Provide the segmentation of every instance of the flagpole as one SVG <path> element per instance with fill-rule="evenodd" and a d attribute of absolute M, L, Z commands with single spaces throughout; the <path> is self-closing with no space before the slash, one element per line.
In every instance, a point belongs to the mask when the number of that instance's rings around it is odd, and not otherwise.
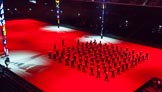
<path fill-rule="evenodd" d="M 0 23 L 2 34 L 3 43 L 4 49 L 4 54 L 5 56 L 3 57 L 6 57 L 5 64 L 7 62 L 8 64 L 9 60 L 9 55 L 7 46 L 6 35 L 6 29 L 5 24 L 4 11 L 3 0 L 0 0 Z M 7 64 L 6 65 L 7 67 Z"/>
<path fill-rule="evenodd" d="M 55 0 L 56 4 L 56 11 L 57 21 L 58 29 L 60 26 L 60 0 Z"/>
<path fill-rule="evenodd" d="M 101 39 L 103 39 L 103 35 L 104 27 L 104 21 L 105 9 L 105 0 L 102 0 L 102 8 L 101 21 Z"/>

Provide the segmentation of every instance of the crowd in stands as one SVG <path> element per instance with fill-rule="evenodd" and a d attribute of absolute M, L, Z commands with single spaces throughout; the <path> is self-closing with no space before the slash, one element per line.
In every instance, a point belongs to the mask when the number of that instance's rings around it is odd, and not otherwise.
<path fill-rule="evenodd" d="M 100 43 L 97 43 L 96 40 L 84 43 L 81 43 L 78 39 L 78 41 L 75 46 L 70 47 L 66 47 L 64 44 L 64 39 L 62 42 L 62 49 L 57 49 L 57 45 L 54 45 L 54 50 L 49 52 L 48 55 L 49 58 L 59 63 L 63 63 L 67 66 L 69 66 L 72 68 L 76 68 L 80 71 L 89 73 L 91 76 L 95 76 L 98 78 L 100 78 L 101 74 L 103 74 L 105 78 L 106 81 L 108 81 L 110 76 L 111 77 L 113 78 L 117 75 L 120 75 L 121 72 L 124 72 L 134 67 L 143 62 L 148 60 L 148 53 L 141 52 L 137 52 L 134 50 L 132 50 L 127 47 L 126 48 L 116 45 L 109 43 L 110 44 L 106 44 L 108 43 L 102 44 L 101 40 Z"/>
<path fill-rule="evenodd" d="M 114 3 L 128 4 L 141 5 L 155 6 L 160 6 L 162 2 L 162 1 L 158 0 L 105 0 L 105 2 Z M 78 1 L 94 1 L 92 2 L 96 1 L 100 1 L 99 2 L 103 0 L 75 0 Z"/>
<path fill-rule="evenodd" d="M 43 92 L 43 91 L 27 81 L 13 72 L 9 69 L 4 66 L 0 64 L 0 92 Z"/>
<path fill-rule="evenodd" d="M 141 87 L 134 91 L 135 92 L 162 92 L 162 79 L 158 78 L 151 78 L 151 79 L 141 86 Z"/>

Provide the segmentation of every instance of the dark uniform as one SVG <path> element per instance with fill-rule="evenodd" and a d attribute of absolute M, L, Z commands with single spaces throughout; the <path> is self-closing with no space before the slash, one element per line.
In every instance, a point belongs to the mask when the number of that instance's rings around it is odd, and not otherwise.
<path fill-rule="evenodd" d="M 56 51 L 56 44 L 54 44 L 54 51 Z"/>
<path fill-rule="evenodd" d="M 120 66 L 118 66 L 117 69 L 117 73 L 119 76 L 120 72 Z"/>
<path fill-rule="evenodd" d="M 73 58 L 71 61 L 71 67 L 74 68 L 75 66 L 74 67 L 75 62 Z"/>
<path fill-rule="evenodd" d="M 148 53 L 146 53 L 145 58 L 147 61 L 148 59 Z"/>
<path fill-rule="evenodd" d="M 127 62 L 125 63 L 126 67 L 126 70 L 129 70 L 129 63 Z"/>
<path fill-rule="evenodd" d="M 56 60 L 57 56 L 55 52 L 53 55 L 53 60 Z"/>
<path fill-rule="evenodd" d="M 122 72 L 126 71 L 125 70 L 125 64 L 123 63 L 121 67 L 122 67 Z"/>
<path fill-rule="evenodd" d="M 62 63 L 62 56 L 60 54 L 59 58 L 59 62 L 57 63 Z"/>
<path fill-rule="evenodd" d="M 69 65 L 69 57 L 66 57 L 65 61 L 67 66 Z"/>
<path fill-rule="evenodd" d="M 106 72 L 105 75 L 105 81 L 108 81 L 108 72 Z"/>
<path fill-rule="evenodd" d="M 100 78 L 100 69 L 97 69 L 97 76 L 95 77 Z"/>
<path fill-rule="evenodd" d="M 84 63 L 85 61 L 85 66 L 88 67 L 88 57 L 85 57 Z"/>
<path fill-rule="evenodd" d="M 134 68 L 135 60 L 133 58 L 131 62 L 131 67 Z"/>
<path fill-rule="evenodd" d="M 103 67 L 104 73 L 106 73 L 107 67 L 106 63 Z"/>
<path fill-rule="evenodd" d="M 81 65 L 82 64 L 78 63 L 78 70 L 81 70 Z"/>
<path fill-rule="evenodd" d="M 78 47 L 80 45 L 80 41 L 78 39 L 77 43 Z"/>
<path fill-rule="evenodd" d="M 92 75 L 94 75 L 93 69 L 94 71 L 93 65 L 91 65 L 90 70 L 90 75 L 94 76 Z"/>
<path fill-rule="evenodd" d="M 115 77 L 115 69 L 113 69 L 115 68 L 111 69 L 111 74 L 112 72 L 111 77 L 115 78 L 113 77 Z"/>
<path fill-rule="evenodd" d="M 5 60 L 5 64 L 8 69 L 8 64 L 10 61 L 9 57 L 8 56 Z"/>
<path fill-rule="evenodd" d="M 64 40 L 62 40 L 62 47 L 64 47 Z"/>
<path fill-rule="evenodd" d="M 52 57 L 52 53 L 53 52 L 49 51 L 48 56 L 49 59 L 53 58 Z"/>
<path fill-rule="evenodd" d="M 82 72 L 86 72 L 85 68 L 85 64 L 82 64 Z"/>

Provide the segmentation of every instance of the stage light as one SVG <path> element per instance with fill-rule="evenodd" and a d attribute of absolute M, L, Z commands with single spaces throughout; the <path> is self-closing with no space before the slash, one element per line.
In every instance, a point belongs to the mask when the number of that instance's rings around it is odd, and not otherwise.
<path fill-rule="evenodd" d="M 128 20 L 125 20 L 125 27 L 129 26 L 128 25 Z"/>
<path fill-rule="evenodd" d="M 45 7 L 48 3 L 44 3 Z"/>
<path fill-rule="evenodd" d="M 17 8 L 13 9 L 16 11 L 17 11 Z"/>
<path fill-rule="evenodd" d="M 159 25 L 157 32 L 157 33 L 161 34 L 162 32 L 162 25 Z"/>
<path fill-rule="evenodd" d="M 80 16 L 80 13 L 78 13 L 78 16 Z"/>
<path fill-rule="evenodd" d="M 58 14 L 57 17 L 58 18 L 59 18 Z"/>
<path fill-rule="evenodd" d="M 8 9 L 7 7 L 7 11 L 10 11 L 9 7 Z"/>
<path fill-rule="evenodd" d="M 52 9 L 49 11 L 53 12 L 55 10 Z"/>
<path fill-rule="evenodd" d="M 32 11 L 32 8 L 29 8 L 29 11 Z"/>
<path fill-rule="evenodd" d="M 57 12 L 58 13 L 59 13 L 58 9 Z"/>
<path fill-rule="evenodd" d="M 29 0 L 30 3 L 36 4 L 37 3 L 36 0 Z"/>

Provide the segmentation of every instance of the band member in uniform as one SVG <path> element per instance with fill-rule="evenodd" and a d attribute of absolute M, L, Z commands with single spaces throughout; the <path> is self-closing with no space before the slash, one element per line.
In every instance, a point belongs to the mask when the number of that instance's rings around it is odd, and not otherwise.
<path fill-rule="evenodd" d="M 55 51 L 53 54 L 53 60 L 56 60 L 57 56 Z"/>
<path fill-rule="evenodd" d="M 70 60 L 68 56 L 67 56 L 65 60 L 66 64 L 66 66 L 69 66 L 69 60 Z"/>
<path fill-rule="evenodd" d="M 120 65 L 118 65 L 117 68 L 117 74 L 120 75 Z"/>
<path fill-rule="evenodd" d="M 81 70 L 81 63 L 78 63 L 78 68 L 77 66 L 78 70 Z"/>
<path fill-rule="evenodd" d="M 48 53 L 48 58 L 51 59 L 52 57 L 52 52 L 50 50 Z"/>
<path fill-rule="evenodd" d="M 133 56 L 135 52 L 133 48 L 132 53 Z"/>
<path fill-rule="evenodd" d="M 125 70 L 125 66 L 124 68 L 125 65 L 124 62 L 121 66 L 122 68 L 122 72 L 126 71 Z"/>
<path fill-rule="evenodd" d="M 113 78 L 115 77 L 115 69 L 113 67 L 111 70 L 112 75 L 111 73 L 111 77 Z"/>
<path fill-rule="evenodd" d="M 6 67 L 8 68 L 8 65 L 10 61 L 9 57 L 6 57 L 5 62 Z"/>
<path fill-rule="evenodd" d="M 105 76 L 105 81 L 108 81 L 108 71 L 106 71 Z"/>
<path fill-rule="evenodd" d="M 126 67 L 126 70 L 129 70 L 129 63 L 127 62 L 125 63 Z"/>
<path fill-rule="evenodd" d="M 84 62 L 86 67 L 88 67 L 88 57 L 85 56 Z"/>
<path fill-rule="evenodd" d="M 106 73 L 107 67 L 106 63 L 103 67 L 104 73 Z"/>
<path fill-rule="evenodd" d="M 81 45 L 80 44 L 80 40 L 77 41 L 77 46 Z"/>
<path fill-rule="evenodd" d="M 90 67 L 90 75 L 92 75 L 93 77 L 94 73 L 94 68 L 92 64 Z"/>
<path fill-rule="evenodd" d="M 97 69 L 97 76 L 95 77 L 100 78 L 100 69 Z"/>
<path fill-rule="evenodd" d="M 97 64 L 96 69 L 97 67 L 97 71 L 100 67 L 100 64 Z"/>
<path fill-rule="evenodd" d="M 82 67 L 82 72 L 86 72 L 85 68 L 85 64 L 83 62 Z"/>
<path fill-rule="evenodd" d="M 72 68 L 76 67 L 74 66 L 75 62 L 73 58 L 71 61 L 71 68 Z"/>
<path fill-rule="evenodd" d="M 54 51 L 56 51 L 56 44 L 54 44 Z"/>
<path fill-rule="evenodd" d="M 62 40 L 62 47 L 64 47 L 64 40 Z"/>
<path fill-rule="evenodd" d="M 58 58 L 59 62 L 58 60 L 58 63 L 62 63 L 62 57 L 61 54 Z"/>
<path fill-rule="evenodd" d="M 79 61 L 80 65 L 82 62 L 82 58 L 83 57 L 79 56 Z"/>
<path fill-rule="evenodd" d="M 145 56 L 145 59 L 148 60 L 148 51 Z"/>

